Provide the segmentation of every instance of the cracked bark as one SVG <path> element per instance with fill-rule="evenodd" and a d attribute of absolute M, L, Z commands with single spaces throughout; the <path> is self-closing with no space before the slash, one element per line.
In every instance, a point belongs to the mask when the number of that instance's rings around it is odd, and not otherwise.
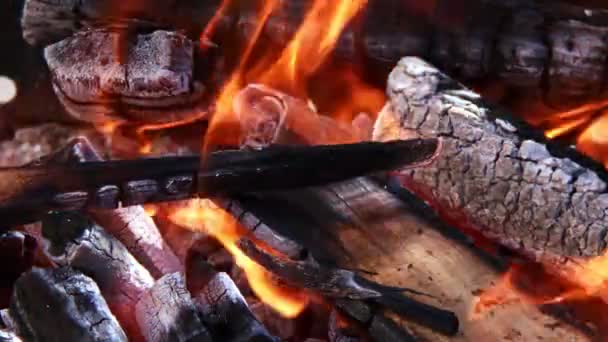
<path fill-rule="evenodd" d="M 10 307 L 11 314 L 15 321 L 19 335 L 27 341 L 64 341 L 68 342 L 85 341 L 127 341 L 127 337 L 105 302 L 96 283 L 90 278 L 70 268 L 48 269 L 36 268 L 25 274 L 17 281 Z"/>
<path fill-rule="evenodd" d="M 147 341 L 170 342 L 176 341 L 181 342 L 199 342 L 212 341 L 210 334 L 200 318 L 187 287 L 183 275 L 178 273 L 163 275 L 141 299 L 137 304 L 135 309 L 137 320 Z"/>
<path fill-rule="evenodd" d="M 77 213 L 55 213 L 47 216 L 43 221 L 43 235 L 49 242 L 47 252 L 53 261 L 60 265 L 68 265 L 84 273 L 95 280 L 108 304 L 129 335 L 138 340 L 143 332 L 137 324 L 135 314 L 135 305 L 139 299 L 154 283 L 152 276 L 128 251 L 121 243 L 87 218 Z"/>
<path fill-rule="evenodd" d="M 432 66 L 417 58 L 409 57 L 401 60 L 390 76 L 387 90 L 390 100 L 378 119 L 374 132 L 374 140 L 387 140 L 418 136 L 442 138 L 442 149 L 437 159 L 427 166 L 404 171 L 405 186 L 432 203 L 449 221 L 458 222 L 465 228 L 473 228 L 509 247 L 520 251 L 541 261 L 566 257 L 591 257 L 604 254 L 607 244 L 606 213 L 608 209 L 607 175 L 603 168 L 576 152 L 573 148 L 547 141 L 541 134 L 502 110 L 484 102 L 479 95 L 465 88 Z"/>

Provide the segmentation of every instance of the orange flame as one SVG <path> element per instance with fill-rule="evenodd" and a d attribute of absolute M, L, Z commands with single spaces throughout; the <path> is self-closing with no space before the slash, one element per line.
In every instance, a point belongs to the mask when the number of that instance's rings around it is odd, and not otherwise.
<path fill-rule="evenodd" d="M 280 1 L 273 0 L 265 2 L 263 7 L 258 14 L 254 30 L 246 46 L 238 67 L 224 86 L 216 102 L 215 112 L 211 120 L 204 144 L 203 152 L 208 153 L 212 144 L 229 144 L 236 134 L 227 134 L 226 129 L 237 129 L 238 124 L 233 114 L 233 101 L 238 91 L 242 88 L 244 83 L 261 83 L 300 95 L 306 95 L 304 91 L 311 76 L 325 61 L 336 44 L 341 32 L 348 23 L 360 10 L 366 4 L 367 0 L 344 0 L 337 2 L 326 0 L 316 0 L 313 4 L 300 27 L 278 59 L 274 60 L 272 54 L 268 54 L 258 59 L 254 67 L 247 68 L 253 50 L 269 17 L 278 7 Z"/>
<path fill-rule="evenodd" d="M 245 273 L 253 291 L 261 300 L 285 317 L 293 318 L 299 315 L 306 307 L 309 301 L 308 297 L 304 292 L 282 286 L 275 283 L 272 275 L 261 266 L 250 259 L 238 248 L 237 243 L 240 237 L 244 236 L 246 232 L 236 221 L 232 216 L 206 199 L 189 200 L 188 205 L 173 212 L 169 217 L 173 223 L 192 230 L 206 233 L 214 237 L 233 255 L 235 262 Z"/>

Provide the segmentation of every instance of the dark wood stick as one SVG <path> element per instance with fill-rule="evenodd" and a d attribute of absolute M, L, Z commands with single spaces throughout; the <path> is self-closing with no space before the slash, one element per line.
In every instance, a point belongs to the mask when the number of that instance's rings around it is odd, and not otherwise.
<path fill-rule="evenodd" d="M 406 186 L 422 197 L 430 201 L 445 217 L 449 217 L 464 228 L 473 228 L 513 249 L 519 250 L 539 260 L 569 257 L 589 257 L 603 255 L 607 246 L 604 209 L 608 207 L 605 194 L 608 175 L 605 170 L 580 154 L 570 147 L 547 141 L 542 134 L 500 109 L 486 103 L 479 96 L 451 79 L 432 66 L 417 58 L 404 58 L 390 76 L 388 87 L 390 102 L 376 123 L 374 138 L 379 140 L 409 137 L 442 137 L 440 157 L 426 167 L 404 171 Z"/>
<path fill-rule="evenodd" d="M 50 269 L 43 269 L 36 268 L 19 278 L 15 287 L 10 309 L 12 317 L 15 319 L 19 335 L 26 340 L 39 341 L 97 341 L 101 340 L 112 341 L 128 341 L 127 337 L 109 308 L 101 294 L 99 289 L 92 279 L 70 268 Z"/>
<path fill-rule="evenodd" d="M 91 162 L 66 165 L 44 164 L 13 168 L 0 169 L 0 215 L 3 227 L 35 221 L 44 213 L 51 210 L 74 210 L 98 208 L 115 208 L 121 204 L 125 206 L 203 196 L 207 197 L 237 193 L 303 187 L 333 182 L 383 170 L 389 170 L 410 164 L 422 162 L 432 157 L 437 148 L 437 140 L 422 140 L 307 147 L 287 146 L 251 151 L 223 151 L 212 153 L 203 162 L 198 156 L 172 157 L 149 159 Z"/>

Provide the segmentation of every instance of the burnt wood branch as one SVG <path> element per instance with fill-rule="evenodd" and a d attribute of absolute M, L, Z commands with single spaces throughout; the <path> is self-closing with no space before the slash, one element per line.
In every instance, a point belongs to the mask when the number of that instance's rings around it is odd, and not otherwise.
<path fill-rule="evenodd" d="M 0 213 L 5 227 L 35 221 L 44 213 L 53 210 L 77 210 L 99 208 L 116 208 L 119 204 L 125 206 L 190 198 L 196 196 L 205 197 L 249 192 L 296 188 L 324 184 L 384 170 L 389 170 L 426 161 L 437 151 L 437 139 L 420 140 L 321 146 L 279 146 L 258 150 L 213 152 L 202 161 L 199 156 L 193 156 L 90 162 L 65 165 L 49 164 L 0 169 Z M 343 165 L 337 169 L 334 164 Z"/>
<path fill-rule="evenodd" d="M 183 274 L 175 273 L 165 275 L 155 283 L 136 305 L 135 310 L 138 322 L 147 341 L 169 342 L 174 341 L 184 342 L 213 341 L 210 332 L 201 320 L 187 288 Z"/>
<path fill-rule="evenodd" d="M 81 213 L 51 213 L 43 219 L 43 235 L 48 242 L 47 253 L 53 261 L 60 265 L 69 266 L 80 271 L 95 280 L 112 311 L 130 336 L 140 336 L 144 333 L 139 330 L 136 320 L 135 305 L 144 293 L 154 284 L 154 280 L 150 274 L 128 251 L 121 243 Z"/>
<path fill-rule="evenodd" d="M 193 300 L 202 315 L 202 319 L 209 327 L 215 339 L 223 341 L 237 342 L 254 341 L 277 341 L 256 318 L 249 308 L 248 304 L 238 288 L 228 274 L 215 271 L 212 266 L 202 259 L 201 255 L 194 254 L 189 256 L 186 278 L 188 287 L 193 296 Z"/>
<path fill-rule="evenodd" d="M 18 279 L 16 284 L 10 308 L 11 314 L 16 323 L 18 334 L 27 341 L 107 341 L 128 341 L 127 337 L 103 298 L 97 285 L 92 279 L 70 268 L 48 269 L 35 268 Z"/>
<path fill-rule="evenodd" d="M 603 255 L 607 246 L 604 211 L 608 206 L 605 193 L 608 176 L 603 168 L 581 155 L 573 148 L 548 141 L 543 134 L 514 119 L 502 110 L 486 103 L 478 95 L 459 84 L 432 66 L 417 58 L 404 58 L 391 74 L 388 84 L 389 103 L 376 122 L 374 138 L 380 140 L 410 137 L 441 137 L 442 145 L 439 157 L 427 166 L 404 171 L 406 187 L 429 201 L 445 216 L 455 218 L 466 228 L 473 228 L 511 248 L 518 250 L 539 260 L 566 257 L 589 257 Z"/>

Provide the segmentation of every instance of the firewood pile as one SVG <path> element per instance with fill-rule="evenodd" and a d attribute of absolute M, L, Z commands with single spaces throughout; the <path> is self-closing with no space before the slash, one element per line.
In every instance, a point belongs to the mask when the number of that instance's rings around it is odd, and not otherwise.
<path fill-rule="evenodd" d="M 608 10 L 597 5 L 547 1 L 439 0 L 433 2 L 380 0 L 332 1 L 311 0 L 227 1 L 24 0 L 0 6 L 0 27 L 11 56 L 0 56 L 0 72 L 16 80 L 17 96 L 0 105 L 0 240 L 0 339 L 11 341 L 505 341 L 597 341 L 608 337 L 608 287 L 607 173 L 601 140 L 589 140 L 603 118 L 608 62 Z"/>

